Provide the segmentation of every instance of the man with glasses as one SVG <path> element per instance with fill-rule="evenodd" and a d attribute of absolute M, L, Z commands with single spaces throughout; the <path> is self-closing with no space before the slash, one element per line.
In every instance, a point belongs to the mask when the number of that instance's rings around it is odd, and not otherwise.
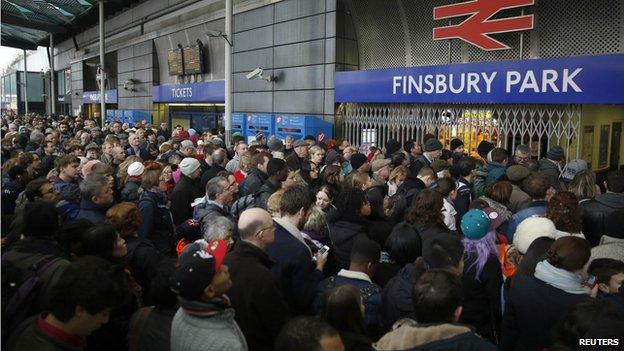
<path fill-rule="evenodd" d="M 243 211 L 238 222 L 238 231 L 241 239 L 235 244 L 234 250 L 227 255 L 224 262 L 229 268 L 232 286 L 228 293 L 232 305 L 235 310 L 235 318 L 252 350 L 272 350 L 275 339 L 282 327 L 289 319 L 291 314 L 281 291 L 277 277 L 271 270 L 272 262 L 266 252 L 267 248 L 275 242 L 275 225 L 269 213 L 263 209 L 254 208 Z"/>
<path fill-rule="evenodd" d="M 507 164 L 509 165 L 506 166 L 510 167 L 514 165 L 523 165 L 528 161 L 531 159 L 531 151 L 530 149 L 527 145 L 521 144 L 516 147 L 514 152 L 513 161 Z"/>
<path fill-rule="evenodd" d="M 199 219 L 201 222 L 201 232 L 205 233 L 208 227 L 213 224 L 217 217 L 224 217 L 233 220 L 228 209 L 232 204 L 237 187 L 236 182 L 230 183 L 226 177 L 214 177 L 206 183 L 206 198 L 204 203 L 200 204 L 195 208 L 193 217 Z"/>

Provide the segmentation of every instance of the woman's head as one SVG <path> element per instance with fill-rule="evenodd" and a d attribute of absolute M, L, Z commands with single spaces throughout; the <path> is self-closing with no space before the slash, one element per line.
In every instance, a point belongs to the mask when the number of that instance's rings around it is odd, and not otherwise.
<path fill-rule="evenodd" d="M 407 176 L 408 172 L 408 168 L 404 165 L 400 165 L 400 166 L 395 167 L 390 174 L 389 179 L 389 181 L 393 183 L 398 186 L 401 186 L 405 180 Z M 401 154 L 399 153 L 399 155 L 403 155 Z"/>
<path fill-rule="evenodd" d="M 88 229 L 83 233 L 80 244 L 80 251 L 78 254 L 79 257 L 90 255 L 97 256 L 109 260 L 117 260 L 125 257 L 127 250 L 125 242 L 120 236 L 112 225 L 108 224 L 99 224 Z"/>
<path fill-rule="evenodd" d="M 145 168 L 144 172 L 141 179 L 141 185 L 143 189 L 158 189 L 160 185 L 164 185 L 163 172 L 163 168 L 161 164 L 157 162 L 153 161 L 145 161 L 143 164 Z M 162 188 L 158 190 L 166 190 Z"/>
<path fill-rule="evenodd" d="M 369 188 L 372 184 L 372 181 L 370 177 L 367 173 L 359 172 L 353 172 L 353 174 L 349 176 L 351 177 L 350 181 L 349 186 L 360 189 L 365 190 Z"/>
<path fill-rule="evenodd" d="M 344 178 L 341 167 L 337 165 L 328 165 L 324 170 L 322 174 L 322 180 L 323 184 L 334 186 L 340 186 Z"/>
<path fill-rule="evenodd" d="M 318 234 L 325 232 L 326 222 L 326 214 L 321 208 L 317 206 L 313 206 L 308 213 L 307 221 L 304 226 L 304 230 L 310 232 Z"/>
<path fill-rule="evenodd" d="M 317 145 L 311 147 L 309 151 L 310 155 L 310 161 L 316 164 L 317 165 L 321 165 L 325 156 L 325 150 L 321 147 Z"/>
<path fill-rule="evenodd" d="M 315 205 L 324 211 L 328 209 L 332 203 L 333 201 L 333 196 L 332 192 L 328 186 L 324 185 L 317 190 L 316 194 Z"/>
<path fill-rule="evenodd" d="M 597 194 L 596 185 L 596 176 L 594 172 L 590 170 L 582 170 L 575 175 L 571 182 L 569 186 L 569 190 L 576 195 L 579 200 L 587 199 L 591 199 L 595 198 Z"/>
<path fill-rule="evenodd" d="M 551 246 L 547 253 L 548 261 L 550 264 L 558 268 L 571 272 L 576 272 L 582 269 L 589 260 L 591 252 L 591 246 L 588 241 L 582 238 L 571 236 L 566 236 L 556 240 Z"/>
<path fill-rule="evenodd" d="M 406 221 L 412 224 L 423 225 L 437 225 L 445 228 L 443 217 L 441 211 L 443 207 L 443 198 L 441 194 L 435 190 L 423 189 L 414 199 L 412 205 L 406 216 Z"/>
<path fill-rule="evenodd" d="M 389 254 L 391 259 L 401 266 L 404 266 L 409 263 L 413 263 L 421 254 L 422 250 L 421 244 L 421 240 L 413 226 L 405 222 L 398 223 L 400 224 L 395 225 L 385 243 L 385 249 Z"/>
<path fill-rule="evenodd" d="M 323 295 L 320 315 L 323 320 L 339 331 L 361 333 L 365 333 L 364 316 L 364 308 L 362 296 L 357 288 L 351 285 L 340 285 L 329 290 Z"/>
<path fill-rule="evenodd" d="M 113 226 L 113 227 L 119 234 L 124 239 L 128 237 L 135 236 L 141 224 L 141 215 L 136 204 L 131 202 L 121 202 L 108 209 L 106 213 L 106 221 Z"/>
<path fill-rule="evenodd" d="M 492 200 L 493 200 L 504 205 L 507 205 L 511 196 L 512 190 L 512 184 L 508 181 L 497 181 L 488 187 L 485 192 L 485 196 Z"/>
<path fill-rule="evenodd" d="M 354 221 L 360 221 L 362 217 L 367 217 L 371 213 L 370 206 L 363 190 L 356 188 L 347 188 L 339 195 L 336 202 L 337 212 L 340 217 Z"/>
<path fill-rule="evenodd" d="M 546 217 L 552 220 L 555 225 L 556 229 L 562 231 L 570 233 L 580 233 L 583 227 L 582 218 L 582 209 L 578 202 L 577 197 L 572 192 L 566 191 L 559 191 L 552 197 L 548 203 Z"/>
<path fill-rule="evenodd" d="M 555 240 L 551 238 L 547 237 L 539 237 L 533 241 L 522 258 L 516 270 L 516 274 L 521 275 L 533 277 L 537 263 L 542 261 L 546 259 L 549 248 L 551 247 Z"/>

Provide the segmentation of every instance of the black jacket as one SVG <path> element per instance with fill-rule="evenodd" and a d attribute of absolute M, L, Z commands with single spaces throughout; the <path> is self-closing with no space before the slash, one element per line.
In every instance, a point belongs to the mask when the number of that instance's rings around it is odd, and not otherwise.
<path fill-rule="evenodd" d="M 414 159 L 411 163 L 409 169 L 410 176 L 415 178 L 423 167 L 428 167 L 432 164 L 431 163 L 424 155 L 420 155 Z"/>
<path fill-rule="evenodd" d="M 173 216 L 173 221 L 176 226 L 182 223 L 186 220 L 192 218 L 192 209 L 191 204 L 195 199 L 203 196 L 204 192 L 200 185 L 200 179 L 192 179 L 181 173 L 181 178 L 174 188 L 171 195 L 171 212 Z"/>
<path fill-rule="evenodd" d="M 500 325 L 502 317 L 501 304 L 501 287 L 503 283 L 503 277 L 500 264 L 497 257 L 493 255 L 489 256 L 478 279 L 476 277 L 475 254 L 470 253 L 464 255 L 464 271 L 462 275 L 462 288 L 463 294 L 462 305 L 463 309 L 459 322 L 465 325 L 469 325 L 476 329 L 475 332 L 484 338 L 496 343 L 500 335 Z"/>
<path fill-rule="evenodd" d="M 235 318 L 245 337 L 250 350 L 272 350 L 275 339 L 283 326 L 290 319 L 290 312 L 279 285 L 279 281 L 271 270 L 273 263 L 266 252 L 255 246 L 240 239 L 236 244 L 233 251 L 226 256 L 224 263 L 228 266 L 232 282 L 232 286 L 228 293 L 232 306 L 235 310 Z"/>
<path fill-rule="evenodd" d="M 215 177 L 218 173 L 222 171 L 226 171 L 226 169 L 220 165 L 216 164 L 213 164 L 209 169 L 202 174 L 201 179 L 201 188 L 204 190 L 208 181 Z"/>
<path fill-rule="evenodd" d="M 550 345 L 552 332 L 555 327 L 560 322 L 573 310 L 576 305 L 589 299 L 588 295 L 571 294 L 551 286 L 536 278 L 519 275 L 513 279 L 509 293 L 506 297 L 502 328 L 501 349 L 505 351 L 517 350 L 522 351 L 542 350 Z"/>
<path fill-rule="evenodd" d="M 132 275 L 140 286 L 142 287 L 143 296 L 148 296 L 147 292 L 150 286 L 150 283 L 156 272 L 157 266 L 162 257 L 154 245 L 150 240 L 133 236 L 131 237 L 126 237 L 125 240 L 127 249 L 126 262 L 130 269 Z"/>
<path fill-rule="evenodd" d="M 296 152 L 293 152 L 285 158 L 287 165 L 291 171 L 295 171 L 300 170 L 303 164 L 304 160 L 298 156 Z"/>
<path fill-rule="evenodd" d="M 367 230 L 364 222 L 358 223 L 344 219 L 339 219 L 330 225 L 330 237 L 333 243 L 336 263 L 339 269 L 349 269 L 351 249 L 356 239 L 360 236 L 367 236 Z"/>
<path fill-rule="evenodd" d="M 622 228 L 624 228 L 624 194 L 610 193 L 605 193 L 592 200 L 586 201 L 581 203 L 583 210 L 583 233 L 593 247 L 599 244 L 601 236 L 605 235 L 618 238 L 622 238 Z"/>
<path fill-rule="evenodd" d="M 457 182 L 457 194 L 456 198 L 454 202 L 454 206 L 457 212 L 456 217 L 458 230 L 460 230 L 461 219 L 464 215 L 469 210 L 469 206 L 472 200 L 472 195 L 471 190 L 473 185 L 464 178 L 460 178 Z"/>
<path fill-rule="evenodd" d="M 166 198 L 163 194 L 154 192 L 150 190 L 144 190 L 141 194 L 137 205 L 142 217 L 141 225 L 138 231 L 138 237 L 150 240 L 161 254 L 166 255 L 171 254 L 174 244 L 174 223 L 172 218 L 172 214 L 166 204 Z"/>
<path fill-rule="evenodd" d="M 280 185 L 276 186 L 268 179 L 260 188 L 255 194 L 256 200 L 256 206 L 260 207 L 266 210 L 267 208 L 267 203 L 270 196 L 278 190 L 280 189 Z"/>
<path fill-rule="evenodd" d="M 368 336 L 361 334 L 353 332 L 342 331 L 338 331 L 345 347 L 344 350 L 347 351 L 373 351 L 372 342 Z"/>
<path fill-rule="evenodd" d="M 130 178 L 124 186 L 121 192 L 121 198 L 120 196 L 121 201 L 137 202 L 139 198 L 139 189 L 141 185 L 141 181 L 137 179 Z"/>
<path fill-rule="evenodd" d="M 90 220 L 94 224 L 101 224 L 105 222 L 106 212 L 108 207 L 100 205 L 95 203 L 90 200 L 82 199 L 80 203 L 80 209 L 77 218 L 84 218 Z"/>
<path fill-rule="evenodd" d="M 387 331 L 391 329 L 392 325 L 397 321 L 404 318 L 416 318 L 413 305 L 412 294 L 413 287 L 418 278 L 414 264 L 408 264 L 400 270 L 398 274 L 387 283 L 382 292 L 382 316 L 383 330 Z"/>
<path fill-rule="evenodd" d="M 264 183 L 268 177 L 257 169 L 253 169 L 251 172 L 239 186 L 239 192 L 238 194 L 240 198 L 247 195 L 256 193 Z"/>

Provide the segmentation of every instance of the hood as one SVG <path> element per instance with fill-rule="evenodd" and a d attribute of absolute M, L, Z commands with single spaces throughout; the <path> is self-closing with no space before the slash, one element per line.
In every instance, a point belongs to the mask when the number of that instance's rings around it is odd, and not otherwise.
<path fill-rule="evenodd" d="M 596 201 L 608 207 L 610 207 L 616 209 L 624 209 L 624 194 L 621 194 L 608 192 L 606 193 L 601 195 L 597 197 L 596 196 Z"/>
<path fill-rule="evenodd" d="M 340 245 L 349 240 L 359 233 L 365 232 L 365 228 L 361 225 L 356 223 L 344 220 L 339 220 L 334 223 L 332 228 L 330 230 L 332 236 L 332 240 L 335 245 Z"/>
<path fill-rule="evenodd" d="M 600 240 L 599 246 L 600 245 L 611 245 L 624 246 L 624 239 L 617 238 L 608 236 L 607 235 L 603 235 Z"/>
<path fill-rule="evenodd" d="M 418 325 L 415 321 L 407 319 L 399 321 L 395 325 L 395 329 L 383 336 L 377 343 L 373 344 L 374 350 L 405 350 L 410 349 L 438 341 L 452 338 L 459 335 L 471 332 L 469 328 L 464 326 L 451 324 L 427 325 Z"/>

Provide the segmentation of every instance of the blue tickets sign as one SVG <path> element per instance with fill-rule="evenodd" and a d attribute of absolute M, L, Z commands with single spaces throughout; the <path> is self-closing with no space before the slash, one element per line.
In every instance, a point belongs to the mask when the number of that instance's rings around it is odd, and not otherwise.
<path fill-rule="evenodd" d="M 225 87 L 223 79 L 218 81 L 198 83 L 167 85 L 154 86 L 152 90 L 153 102 L 206 102 L 223 103 L 225 100 L 225 96 L 224 91 Z"/>
<path fill-rule="evenodd" d="M 409 103 L 523 103 L 546 104 L 624 104 L 624 54 L 612 54 L 610 55 L 569 57 L 561 58 L 475 63 L 339 72 L 335 73 L 335 102 Z"/>
<path fill-rule="evenodd" d="M 101 95 L 100 91 L 84 91 L 83 94 L 83 104 L 100 103 L 100 95 Z M 113 104 L 118 102 L 118 95 L 116 89 L 109 90 L 105 90 L 105 103 L 113 103 Z"/>

